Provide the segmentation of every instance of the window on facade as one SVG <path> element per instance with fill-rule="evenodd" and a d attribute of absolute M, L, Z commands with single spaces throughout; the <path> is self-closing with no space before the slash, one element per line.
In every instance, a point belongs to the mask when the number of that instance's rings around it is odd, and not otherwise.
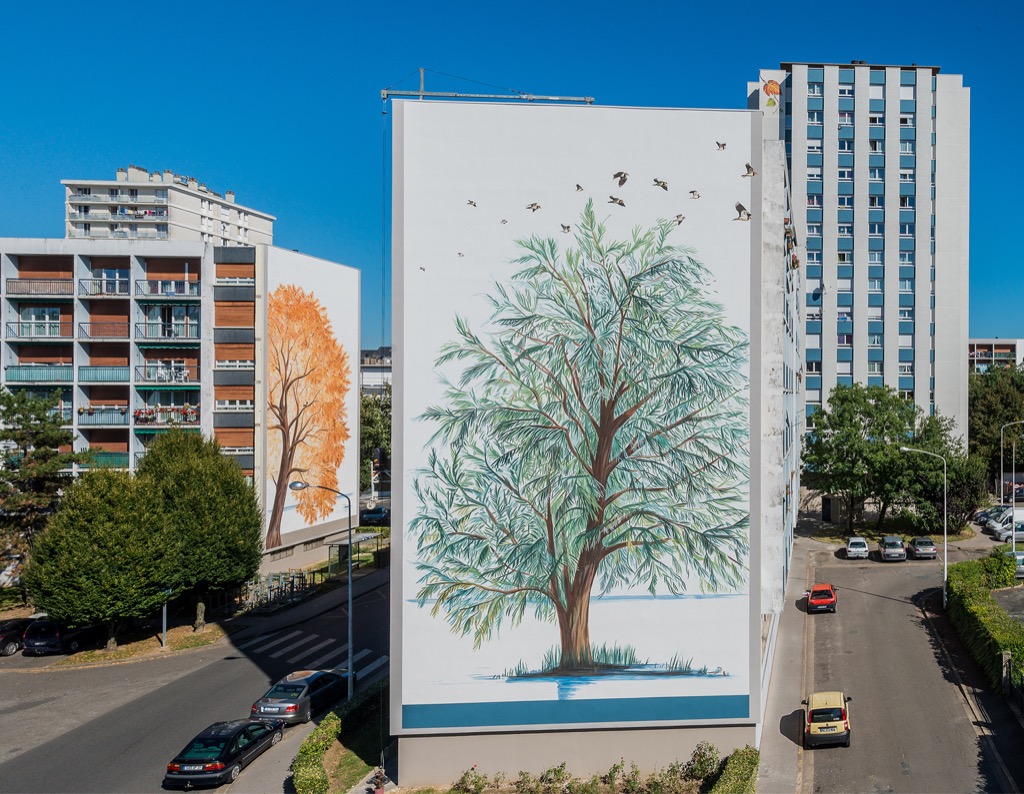
<path fill-rule="evenodd" d="M 822 111 L 808 111 L 808 125 L 822 125 L 823 122 L 822 117 Z"/>
<path fill-rule="evenodd" d="M 853 252 L 847 251 L 837 252 L 837 264 L 853 264 Z"/>
<path fill-rule="evenodd" d="M 821 194 L 807 194 L 807 207 L 822 207 L 822 198 Z"/>
<path fill-rule="evenodd" d="M 898 343 L 899 347 L 909 349 L 913 347 L 914 343 L 914 338 L 913 334 L 900 334 L 898 337 Z"/>
<path fill-rule="evenodd" d="M 854 97 L 854 85 L 838 85 L 838 97 Z"/>
<path fill-rule="evenodd" d="M 821 349 L 821 338 L 820 334 L 808 334 L 806 337 L 806 349 Z"/>
<path fill-rule="evenodd" d="M 821 389 L 808 389 L 806 392 L 806 400 L 807 404 L 817 405 L 821 405 Z"/>
<path fill-rule="evenodd" d="M 847 291 L 847 292 L 852 290 L 852 278 L 839 278 L 836 283 L 838 291 Z"/>
<path fill-rule="evenodd" d="M 900 85 L 900 100 L 914 100 L 916 97 L 916 85 Z"/>
<path fill-rule="evenodd" d="M 899 263 L 904 264 L 913 265 L 915 262 L 915 251 L 899 251 Z"/>
<path fill-rule="evenodd" d="M 884 291 L 884 279 L 880 278 L 872 278 L 868 280 L 868 291 L 877 293 Z"/>
<path fill-rule="evenodd" d="M 868 206 L 871 208 L 880 208 L 884 207 L 884 196 L 880 195 L 872 195 L 868 197 Z"/>
<path fill-rule="evenodd" d="M 867 317 L 868 321 L 879 321 L 883 319 L 883 307 L 879 306 L 869 306 L 867 309 Z"/>
<path fill-rule="evenodd" d="M 898 371 L 900 375 L 913 375 L 914 371 L 914 366 L 912 362 L 900 362 Z"/>
<path fill-rule="evenodd" d="M 914 390 L 899 390 L 900 397 L 908 401 L 914 401 Z"/>
<path fill-rule="evenodd" d="M 879 182 L 884 181 L 884 168 L 880 167 L 870 167 L 869 170 L 869 181 L 875 182 Z"/>
<path fill-rule="evenodd" d="M 820 265 L 822 262 L 822 251 L 807 251 L 807 258 L 808 264 Z"/>
<path fill-rule="evenodd" d="M 845 126 L 852 125 L 854 122 L 854 115 L 852 111 L 840 111 L 838 119 L 839 124 Z"/>
<path fill-rule="evenodd" d="M 868 223 L 868 230 L 869 236 L 875 237 L 879 237 L 884 236 L 884 223 Z"/>
<path fill-rule="evenodd" d="M 882 375 L 883 362 L 879 361 L 869 361 L 867 364 L 867 372 L 869 376 L 878 376 Z"/>
<path fill-rule="evenodd" d="M 839 224 L 837 228 L 837 232 L 838 236 L 843 237 L 853 237 L 853 224 Z"/>
<path fill-rule="evenodd" d="M 910 321 L 914 320 L 914 308 L 910 307 L 901 307 L 899 310 L 899 319 L 902 321 Z"/>
<path fill-rule="evenodd" d="M 853 208 L 853 196 L 847 195 L 838 196 L 838 206 L 841 208 Z"/>
<path fill-rule="evenodd" d="M 884 252 L 880 251 L 869 251 L 868 254 L 868 264 L 884 264 Z"/>
<path fill-rule="evenodd" d="M 807 181 L 822 181 L 822 169 L 819 165 L 818 167 L 808 167 L 807 172 Z"/>
<path fill-rule="evenodd" d="M 808 374 L 819 374 L 821 371 L 821 361 L 808 361 L 806 364 L 806 370 Z"/>
<path fill-rule="evenodd" d="M 869 152 L 874 153 L 884 153 L 884 140 L 879 140 L 875 139 L 869 141 Z"/>
<path fill-rule="evenodd" d="M 839 181 L 853 181 L 853 168 L 840 168 L 837 173 Z"/>
<path fill-rule="evenodd" d="M 807 149 L 808 153 L 821 153 L 822 149 L 822 139 L 809 139 L 807 143 Z"/>
<path fill-rule="evenodd" d="M 853 343 L 853 334 L 837 334 L 837 345 L 840 347 L 852 347 Z"/>
<path fill-rule="evenodd" d="M 807 229 L 807 235 L 809 236 L 820 237 L 822 234 L 822 225 L 819 223 L 814 223 L 812 224 L 808 224 Z"/>
<path fill-rule="evenodd" d="M 901 140 L 900 143 L 900 152 L 903 154 L 914 154 L 916 149 L 915 148 L 915 141 L 911 140 Z"/>
<path fill-rule="evenodd" d="M 869 126 L 884 126 L 885 122 L 884 114 L 879 113 L 869 115 Z"/>
<path fill-rule="evenodd" d="M 914 290 L 914 279 L 900 279 L 899 284 L 899 288 L 900 292 L 908 293 L 912 293 Z"/>
<path fill-rule="evenodd" d="M 848 153 L 854 151 L 854 141 L 850 139 L 842 139 L 838 141 L 838 151 L 842 153 Z"/>
<path fill-rule="evenodd" d="M 876 348 L 882 347 L 883 343 L 883 334 L 868 334 L 868 346 Z"/>
<path fill-rule="evenodd" d="M 809 82 L 808 85 L 807 95 L 813 97 L 818 97 L 823 95 L 823 83 L 817 82 Z"/>
<path fill-rule="evenodd" d="M 869 98 L 879 100 L 884 99 L 884 85 L 878 84 L 871 84 L 869 87 Z"/>
<path fill-rule="evenodd" d="M 813 307 L 807 309 L 806 320 L 810 321 L 815 322 L 821 321 L 821 312 L 820 308 Z"/>
<path fill-rule="evenodd" d="M 838 361 L 836 367 L 836 374 L 839 376 L 848 376 L 852 375 L 852 361 Z"/>
<path fill-rule="evenodd" d="M 813 294 L 820 294 L 822 287 L 822 280 L 819 278 L 808 278 L 806 281 L 806 287 L 809 293 Z"/>
<path fill-rule="evenodd" d="M 844 322 L 853 322 L 853 315 L 852 311 L 849 307 L 845 307 L 837 311 L 837 322 L 843 323 Z"/>
<path fill-rule="evenodd" d="M 913 237 L 915 234 L 915 223 L 900 223 L 900 237 Z"/>
<path fill-rule="evenodd" d="M 916 182 L 915 173 L 915 169 L 909 168 L 904 169 L 902 168 L 900 169 L 899 178 L 900 182 Z"/>
<path fill-rule="evenodd" d="M 915 114 L 900 114 L 900 127 L 916 127 L 916 121 Z"/>
<path fill-rule="evenodd" d="M 916 205 L 916 197 L 912 195 L 906 196 L 900 196 L 900 208 L 914 208 Z"/>

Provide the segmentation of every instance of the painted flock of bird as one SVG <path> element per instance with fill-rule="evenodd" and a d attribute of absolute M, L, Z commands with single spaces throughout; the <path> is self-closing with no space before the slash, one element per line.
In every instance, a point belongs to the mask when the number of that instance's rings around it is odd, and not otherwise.
<path fill-rule="evenodd" d="M 753 215 L 740 201 L 734 204 L 737 215 L 731 220 L 738 221 L 750 221 Z M 611 178 L 619 188 L 625 186 L 630 177 L 629 172 L 621 170 L 614 173 Z M 670 187 L 668 181 L 655 176 L 650 187 L 659 188 L 668 192 Z M 750 163 L 745 163 L 745 173 L 740 174 L 741 178 L 757 177 L 758 173 Z M 626 206 L 625 199 L 611 194 L 607 203 L 622 207 Z M 532 202 L 524 207 L 532 214 L 543 208 L 538 202 Z M 697 200 L 701 199 L 701 193 L 696 189 L 688 190 L 689 200 Z M 684 214 L 680 213 L 675 215 L 673 219 L 677 225 L 681 225 L 687 218 Z M 728 143 L 715 141 L 718 151 L 725 151 Z M 571 225 L 560 223 L 562 232 L 567 234 L 571 232 Z M 468 198 L 466 206 L 477 208 L 477 201 Z M 585 188 L 580 184 L 576 182 L 575 187 L 576 192 L 584 192 Z M 502 218 L 499 223 L 507 224 L 509 220 Z M 458 257 L 463 257 L 463 253 L 459 253 Z"/>

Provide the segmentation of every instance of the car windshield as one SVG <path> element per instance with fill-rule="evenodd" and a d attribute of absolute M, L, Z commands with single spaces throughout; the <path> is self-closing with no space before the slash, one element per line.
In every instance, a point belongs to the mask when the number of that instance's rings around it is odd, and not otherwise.
<path fill-rule="evenodd" d="M 225 749 L 227 742 L 227 738 L 223 737 L 197 737 L 180 755 L 181 758 L 189 760 L 211 759 L 219 757 Z"/>
<path fill-rule="evenodd" d="M 283 699 L 296 699 L 301 696 L 305 688 L 303 685 L 277 684 L 264 696 L 268 698 Z"/>
<path fill-rule="evenodd" d="M 57 630 L 55 624 L 44 621 L 38 621 L 31 624 L 30 625 L 27 630 L 27 636 L 34 636 L 54 633 Z"/>
<path fill-rule="evenodd" d="M 831 591 L 824 589 L 813 590 L 811 596 L 814 599 L 826 599 L 831 597 Z"/>
<path fill-rule="evenodd" d="M 814 723 L 820 723 L 840 721 L 845 719 L 844 709 L 836 707 L 834 708 L 824 708 L 812 710 L 810 722 Z"/>
<path fill-rule="evenodd" d="M 867 545 L 865 541 L 851 541 L 847 544 L 851 547 L 861 548 Z"/>

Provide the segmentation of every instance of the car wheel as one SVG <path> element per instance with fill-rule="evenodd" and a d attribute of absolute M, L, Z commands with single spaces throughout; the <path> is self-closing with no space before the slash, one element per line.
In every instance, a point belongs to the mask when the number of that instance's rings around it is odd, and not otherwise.
<path fill-rule="evenodd" d="M 283 732 L 278 729 L 273 735 L 271 742 L 271 746 L 278 744 L 282 740 L 283 736 Z"/>
<path fill-rule="evenodd" d="M 302 723 L 308 723 L 311 719 L 311 705 L 308 705 L 305 710 L 303 714 Z"/>
<path fill-rule="evenodd" d="M 240 764 L 235 764 L 230 770 L 228 774 L 228 783 L 233 783 L 238 777 L 240 773 L 241 769 Z"/>
<path fill-rule="evenodd" d="M 846 740 L 844 742 L 843 746 L 847 748 L 851 747 L 851 741 L 850 736 L 847 736 Z"/>
<path fill-rule="evenodd" d="M 19 643 L 15 641 L 8 641 L 3 647 L 0 651 L 0 655 L 5 656 L 9 656 L 14 654 L 18 649 Z"/>
<path fill-rule="evenodd" d="M 80 649 L 80 644 L 78 640 L 73 640 L 68 643 L 67 649 L 69 653 L 75 653 Z"/>

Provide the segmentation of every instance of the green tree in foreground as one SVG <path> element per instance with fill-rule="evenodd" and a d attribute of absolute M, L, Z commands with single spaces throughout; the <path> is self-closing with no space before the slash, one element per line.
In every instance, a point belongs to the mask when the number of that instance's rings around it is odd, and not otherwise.
<path fill-rule="evenodd" d="M 154 495 L 159 506 L 160 522 L 174 546 L 175 572 L 170 583 L 176 595 L 190 591 L 197 599 L 196 631 L 204 628 L 205 599 L 208 592 L 244 583 L 257 572 L 261 563 L 263 515 L 254 488 L 246 480 L 236 462 L 220 453 L 218 443 L 195 433 L 177 429 L 157 437 L 140 463 L 136 476 L 139 485 Z"/>
<path fill-rule="evenodd" d="M 0 549 L 10 547 L 22 553 L 28 552 L 55 509 L 60 495 L 70 482 L 72 464 L 87 459 L 86 454 L 59 451 L 71 447 L 74 438 L 71 431 L 63 427 L 59 410 L 60 396 L 56 391 L 52 397 L 38 397 L 21 390 L 14 392 L 0 387 L 0 447 L 3 451 L 0 472 Z"/>
<path fill-rule="evenodd" d="M 37 536 L 33 555 L 26 568 L 23 578 L 37 605 L 55 620 L 75 626 L 103 623 L 108 629 L 108 649 L 116 648 L 118 631 L 126 619 L 147 617 L 165 600 L 164 590 L 173 573 L 175 560 L 171 553 L 173 547 L 162 532 L 158 503 L 153 494 L 124 472 L 103 469 L 86 473 L 70 487 L 46 530 Z"/>
<path fill-rule="evenodd" d="M 419 473 L 415 486 L 421 507 L 412 524 L 422 575 L 419 602 L 445 614 L 453 631 L 481 643 L 497 631 L 505 618 L 516 625 L 527 612 L 558 625 L 560 648 L 556 671 L 569 672 L 594 668 L 588 611 L 592 595 L 619 587 L 682 592 L 695 585 L 712 592 L 728 592 L 743 584 L 747 550 L 748 417 L 745 370 L 749 352 L 744 332 L 727 324 L 721 307 L 708 297 L 709 272 L 691 253 L 667 242 L 676 222 L 662 222 L 623 241 L 609 240 L 588 202 L 573 247 L 561 252 L 555 240 L 535 238 L 517 242 L 525 252 L 511 284 L 495 286 L 491 337 L 479 336 L 464 319 L 456 322 L 458 339 L 444 347 L 438 366 L 462 363 L 461 378 L 448 386 L 446 401 L 423 416 L 437 426 L 427 468 Z"/>
<path fill-rule="evenodd" d="M 996 484 L 1000 471 L 1000 430 L 1005 424 L 1024 419 L 1024 372 L 1011 367 L 969 376 L 969 452 L 982 458 L 985 462 L 989 482 Z M 1011 454 L 1013 438 L 1019 439 L 1024 426 L 1006 429 L 1004 436 L 1004 466 L 1008 476 L 1013 467 Z M 1017 442 L 1017 471 L 1024 470 L 1024 442 Z"/>

